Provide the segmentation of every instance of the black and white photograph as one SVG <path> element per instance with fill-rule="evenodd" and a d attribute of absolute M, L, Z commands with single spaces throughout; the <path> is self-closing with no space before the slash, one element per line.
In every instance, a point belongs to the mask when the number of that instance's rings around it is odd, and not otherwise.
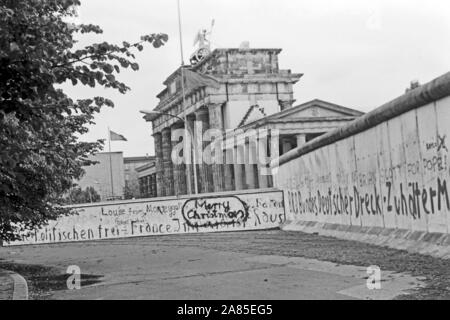
<path fill-rule="evenodd" d="M 284 301 L 355 300 L 450 300 L 450 2 L 443 0 L 73 0 L 0 0 L 0 301 L 0 306 L 8 300 L 144 300 L 169 319 L 259 318 L 268 319 L 281 314 Z M 301 304 L 288 304 L 297 311 Z"/>

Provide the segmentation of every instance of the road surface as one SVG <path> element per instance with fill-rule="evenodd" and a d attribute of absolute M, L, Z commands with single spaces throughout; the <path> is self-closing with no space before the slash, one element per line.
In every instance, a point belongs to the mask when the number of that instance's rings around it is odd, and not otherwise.
<path fill-rule="evenodd" d="M 158 236 L 87 242 L 0 248 L 0 260 L 32 266 L 21 273 L 31 283 L 31 297 L 57 299 L 277 299 L 390 299 L 420 285 L 419 281 L 411 276 L 382 270 L 382 290 L 368 290 L 367 285 L 367 268 L 370 264 L 359 266 L 345 265 L 305 258 L 298 254 L 286 253 L 285 249 L 301 247 L 299 233 L 287 233 L 277 230 L 270 231 Z M 69 266 L 79 267 L 81 274 L 81 289 L 68 290 L 67 283 L 70 274 L 66 273 Z"/>

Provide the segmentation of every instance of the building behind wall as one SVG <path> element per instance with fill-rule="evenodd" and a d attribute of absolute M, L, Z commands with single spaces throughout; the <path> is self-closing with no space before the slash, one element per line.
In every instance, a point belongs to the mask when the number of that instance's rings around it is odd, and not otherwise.
<path fill-rule="evenodd" d="M 196 65 L 185 67 L 188 70 L 215 80 L 211 85 L 206 83 L 186 86 L 184 108 L 182 107 L 181 72 L 180 67 L 164 81 L 165 88 L 158 96 L 160 101 L 154 110 L 164 114 L 147 114 L 144 118 L 152 123 L 155 146 L 156 161 L 154 169 L 157 196 L 167 196 L 190 193 L 194 191 L 193 178 L 194 166 L 190 164 L 174 164 L 171 160 L 172 147 L 180 141 L 172 141 L 174 130 L 186 127 L 197 136 L 201 135 L 208 129 L 216 129 L 223 133 L 236 131 L 253 132 L 258 129 L 279 130 L 279 153 L 283 153 L 327 131 L 354 119 L 363 114 L 358 111 L 321 100 L 314 100 L 294 107 L 293 85 L 299 81 L 303 74 L 280 69 L 277 57 L 282 49 L 268 49 L 233 48 L 229 49 L 216 49 Z M 261 173 L 264 165 L 248 164 L 248 158 L 254 158 L 261 140 L 247 137 L 236 146 L 237 137 L 231 134 L 231 144 L 225 143 L 225 148 L 220 156 L 229 160 L 224 164 L 210 164 L 200 163 L 196 165 L 198 188 L 200 193 L 247 189 L 272 187 L 272 178 Z M 186 113 L 186 124 L 168 113 L 183 118 Z M 196 130 L 198 124 L 201 124 L 201 131 Z"/>
<path fill-rule="evenodd" d="M 155 166 L 156 164 L 154 160 L 148 163 L 135 169 L 138 176 L 140 197 L 142 198 L 146 198 L 157 197 L 156 171 Z"/>
<path fill-rule="evenodd" d="M 279 136 L 278 146 L 279 144 L 279 155 L 283 154 L 333 129 L 351 121 L 364 114 L 360 111 L 318 99 L 315 99 L 290 108 L 289 108 L 271 115 L 260 117 L 255 120 L 249 121 L 243 121 L 237 129 L 247 132 L 251 130 L 277 130 Z"/>
<path fill-rule="evenodd" d="M 140 167 L 152 164 L 154 165 L 155 159 L 153 156 L 123 157 L 123 152 L 101 152 L 89 157 L 90 160 L 97 161 L 95 165 L 83 167 L 85 173 L 81 179 L 77 183 L 79 187 L 83 190 L 88 187 L 93 187 L 100 196 L 100 201 L 105 201 L 121 199 L 129 199 L 142 197 L 139 179 L 140 172 L 136 170 Z M 111 169 L 110 162 L 112 165 L 112 177 L 113 185 L 111 186 Z"/>
<path fill-rule="evenodd" d="M 105 201 L 124 198 L 124 189 L 125 185 L 124 172 L 124 165 L 123 152 L 102 152 L 89 156 L 89 160 L 95 161 L 99 162 L 94 165 L 84 167 L 85 173 L 84 175 L 77 183 L 82 190 L 88 187 L 93 187 L 97 192 L 100 195 L 101 201 Z"/>
<path fill-rule="evenodd" d="M 137 168 L 150 163 L 154 163 L 154 156 L 141 156 L 139 157 L 125 157 L 124 160 L 125 189 L 124 194 L 126 198 L 137 198 L 141 197 L 139 182 L 139 176 L 136 170 Z"/>

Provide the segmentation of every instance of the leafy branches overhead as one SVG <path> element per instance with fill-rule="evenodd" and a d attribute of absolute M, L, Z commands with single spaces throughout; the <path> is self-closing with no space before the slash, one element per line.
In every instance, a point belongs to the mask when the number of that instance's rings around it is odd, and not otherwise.
<path fill-rule="evenodd" d="M 124 42 L 120 46 L 105 42 L 93 44 L 81 49 L 73 50 L 75 33 L 103 33 L 99 26 L 89 24 L 85 25 L 75 25 L 67 22 L 67 19 L 75 15 L 74 6 L 79 4 L 79 0 L 55 1 L 38 1 L 6 1 L 0 8 L 0 23 L 2 30 L 0 42 L 2 50 L 0 54 L 0 66 L 11 81 L 7 83 L 7 91 L 2 91 L 1 100 L 1 110 L 6 113 L 15 111 L 18 117 L 26 117 L 35 112 L 40 112 L 29 103 L 40 101 L 43 108 L 50 106 L 63 98 L 54 85 L 70 81 L 75 85 L 79 83 L 93 87 L 99 85 L 116 89 L 123 93 L 130 89 L 116 78 L 115 74 L 119 73 L 121 68 L 130 68 L 136 71 L 139 67 L 135 60 L 133 49 L 141 51 L 145 42 L 150 43 L 157 49 L 169 39 L 166 34 L 154 34 L 142 36 L 139 42 L 132 44 Z M 77 109 L 77 104 L 70 101 L 65 101 L 59 108 L 72 109 Z M 10 7 L 4 6 L 9 2 Z"/>
<path fill-rule="evenodd" d="M 71 22 L 76 16 L 76 9 L 80 4 L 80 0 L 0 0 L 0 117 L 0 239 L 12 239 L 18 233 L 13 224 L 20 222 L 30 229 L 61 213 L 55 206 L 72 185 L 72 181 L 82 175 L 82 166 L 90 163 L 87 156 L 100 149 L 101 141 L 89 143 L 79 141 L 77 137 L 87 131 L 86 125 L 92 124 L 94 115 L 99 112 L 102 106 L 114 106 L 113 101 L 100 96 L 89 99 L 74 100 L 66 95 L 60 85 L 67 82 L 77 85 L 111 88 L 125 94 L 130 88 L 118 78 L 122 69 L 140 70 L 135 60 L 135 53 L 142 50 L 145 44 L 150 44 L 155 48 L 161 47 L 168 39 L 166 34 L 155 33 L 143 36 L 135 43 L 123 42 L 119 45 L 106 42 L 95 43 L 82 48 L 76 48 L 76 36 L 90 33 L 101 34 L 102 30 L 99 26 L 88 24 L 75 24 Z"/>

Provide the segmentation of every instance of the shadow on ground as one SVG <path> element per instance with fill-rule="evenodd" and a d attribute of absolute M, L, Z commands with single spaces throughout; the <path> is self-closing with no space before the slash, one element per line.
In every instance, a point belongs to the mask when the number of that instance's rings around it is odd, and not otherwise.
<path fill-rule="evenodd" d="M 0 269 L 12 271 L 17 273 L 24 277 L 27 282 L 29 293 L 29 299 L 43 299 L 50 298 L 54 291 L 63 290 L 67 290 L 67 279 L 69 278 L 70 274 L 61 273 L 58 269 L 50 267 L 38 265 L 33 265 L 7 262 L 0 258 Z M 102 275 L 81 274 L 81 286 L 86 286 L 101 282 Z"/>

